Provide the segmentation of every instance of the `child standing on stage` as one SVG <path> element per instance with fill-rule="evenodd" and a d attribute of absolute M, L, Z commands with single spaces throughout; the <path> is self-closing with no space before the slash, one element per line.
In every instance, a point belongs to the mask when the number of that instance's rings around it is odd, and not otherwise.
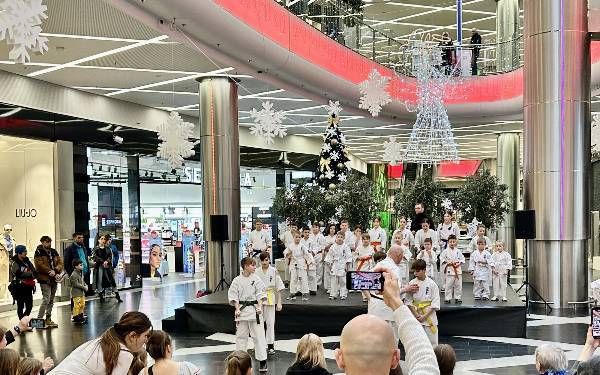
<path fill-rule="evenodd" d="M 260 365 L 260 372 L 267 372 L 267 346 L 265 340 L 265 332 L 263 324 L 262 309 L 262 305 L 266 298 L 265 293 L 265 285 L 258 276 L 254 273 L 256 269 L 256 261 L 252 258 L 246 257 L 241 260 L 242 273 L 234 278 L 228 291 L 228 298 L 230 305 L 235 306 L 236 338 L 236 350 L 247 350 L 248 334 L 252 337 L 255 352 L 255 356 Z"/>
<path fill-rule="evenodd" d="M 401 261 L 398 265 L 400 272 L 400 277 L 402 285 L 407 285 L 409 278 L 409 263 L 412 258 L 412 254 L 409 248 L 409 245 L 407 240 L 402 239 L 401 234 L 397 233 L 392 239 L 392 244 L 398 245 L 402 248 L 403 252 L 402 256 Z"/>
<path fill-rule="evenodd" d="M 373 266 L 373 258 L 374 250 L 370 243 L 370 235 L 366 233 L 362 235 L 362 242 L 357 248 L 355 252 L 355 260 L 354 262 L 356 271 L 362 271 L 370 270 Z M 367 302 L 368 298 L 368 292 L 362 290 L 363 302 Z"/>
<path fill-rule="evenodd" d="M 310 249 L 310 230 L 307 226 L 302 229 L 302 235 L 301 244 L 305 246 L 308 251 L 310 257 L 312 261 L 307 263 L 307 271 L 309 294 L 312 295 L 316 295 L 317 287 L 317 278 L 316 263 L 312 252 Z"/>
<path fill-rule="evenodd" d="M 456 303 L 458 304 L 462 303 L 462 270 L 461 266 L 466 262 L 463 254 L 457 247 L 457 239 L 455 235 L 449 235 L 448 240 L 448 248 L 443 251 L 440 256 L 441 268 L 441 272 L 443 272 L 445 284 L 445 302 L 450 303 L 452 298 L 454 298 Z"/>
<path fill-rule="evenodd" d="M 316 271 L 316 281 L 317 287 L 323 285 L 323 253 L 326 243 L 325 237 L 321 233 L 319 224 L 315 222 L 312 226 L 311 232 L 309 236 L 309 251 L 312 255 L 315 261 Z"/>
<path fill-rule="evenodd" d="M 329 294 L 331 286 L 331 268 L 329 264 L 324 261 L 330 248 L 336 241 L 336 226 L 333 224 L 328 224 L 326 228 L 325 235 L 325 245 L 323 255 L 323 262 L 324 260 L 323 267 L 324 270 L 323 275 L 323 284 L 327 293 Z"/>
<path fill-rule="evenodd" d="M 290 245 L 292 245 L 294 241 L 293 236 L 293 231 L 296 231 L 298 227 L 295 223 L 291 223 L 288 225 L 288 229 L 279 235 L 280 240 L 282 241 L 285 248 L 286 248 Z M 289 266 L 286 266 L 284 274 L 284 280 L 287 284 L 290 280 L 290 271 Z"/>
<path fill-rule="evenodd" d="M 426 265 L 426 276 L 437 282 L 438 282 L 437 271 L 437 255 L 433 249 L 432 244 L 431 238 L 426 238 L 423 243 L 423 247 L 417 254 L 416 258 L 424 261 Z"/>
<path fill-rule="evenodd" d="M 257 220 L 255 223 L 255 229 L 250 232 L 248 243 L 248 256 L 253 257 L 257 257 L 263 252 L 271 252 L 271 240 L 269 234 L 266 230 L 263 230 L 263 224 L 261 220 Z"/>
<path fill-rule="evenodd" d="M 439 239 L 438 235 L 436 231 L 430 228 L 430 223 L 428 219 L 423 219 L 421 226 L 422 229 L 418 230 L 415 235 L 414 247 L 418 250 L 420 250 L 426 237 L 432 239 L 432 246 L 437 253 L 439 250 Z"/>
<path fill-rule="evenodd" d="M 491 275 L 491 266 L 492 256 L 486 248 L 486 241 L 482 238 L 477 239 L 477 244 L 478 250 L 470 254 L 470 262 L 469 269 L 474 280 L 474 286 L 473 291 L 475 300 L 488 300 L 489 298 Z"/>
<path fill-rule="evenodd" d="M 266 252 L 262 252 L 259 257 L 261 262 L 261 267 L 256 270 L 256 274 L 261 280 L 265 286 L 266 299 L 262 304 L 262 315 L 266 325 L 266 341 L 268 349 L 268 354 L 275 354 L 274 343 L 275 311 L 282 311 L 282 298 L 281 291 L 285 289 L 285 287 L 277 271 L 270 263 L 270 254 Z"/>
<path fill-rule="evenodd" d="M 381 216 L 376 216 L 373 220 L 373 228 L 367 232 L 371 239 L 371 245 L 374 247 L 375 251 L 384 251 L 387 247 L 387 234 L 385 230 L 381 226 Z"/>
<path fill-rule="evenodd" d="M 485 225 L 481 224 L 480 223 L 477 227 L 477 231 L 476 236 L 472 238 L 471 242 L 469 244 L 468 249 L 471 253 L 477 250 L 478 248 L 477 243 L 479 239 L 483 239 L 485 242 L 485 248 L 489 250 L 493 249 L 492 248 L 492 244 L 490 239 L 485 235 L 486 231 L 486 229 Z"/>
<path fill-rule="evenodd" d="M 413 314 L 423 327 L 431 343 L 434 348 L 438 343 L 438 323 L 436 311 L 440 309 L 440 294 L 439 289 L 435 281 L 428 277 L 426 274 L 427 265 L 423 259 L 418 259 L 413 263 L 412 268 L 415 278 L 410 281 L 408 285 L 418 285 L 418 290 L 413 293 L 406 293 L 405 302 L 413 313 Z"/>
<path fill-rule="evenodd" d="M 504 241 L 496 241 L 495 248 L 496 246 L 496 250 L 492 255 L 492 272 L 493 296 L 492 301 L 497 301 L 500 297 L 502 301 L 507 301 L 506 295 L 507 281 L 507 274 L 512 268 L 512 259 L 509 253 L 504 250 Z"/>
<path fill-rule="evenodd" d="M 452 221 L 452 211 L 447 211 L 444 215 L 443 222 L 438 225 L 438 234 L 440 242 L 440 250 L 446 249 L 448 240 L 448 236 L 452 234 L 456 236 L 457 240 L 460 236 L 460 231 L 458 225 Z"/>
<path fill-rule="evenodd" d="M 414 237 L 412 233 L 408 227 L 407 229 L 407 223 L 406 219 L 403 215 L 399 220 L 399 227 L 394 231 L 393 236 L 394 236 L 399 233 L 403 239 L 408 241 L 411 248 L 414 244 Z"/>
<path fill-rule="evenodd" d="M 295 300 L 298 289 L 302 294 L 302 300 L 308 300 L 308 293 L 309 295 L 307 268 L 314 261 L 308 252 L 307 248 L 301 243 L 300 233 L 297 231 L 293 231 L 294 243 L 290 245 L 284 250 L 284 255 L 288 260 L 288 264 L 290 271 L 290 292 L 288 300 Z"/>
<path fill-rule="evenodd" d="M 346 274 L 352 261 L 352 255 L 350 249 L 347 244 L 344 243 L 344 235 L 342 231 L 339 231 L 336 236 L 336 242 L 331 247 L 325 259 L 325 262 L 330 265 L 331 271 L 331 286 L 329 299 L 335 299 L 339 295 L 341 300 L 346 300 L 348 292 L 346 288 Z"/>

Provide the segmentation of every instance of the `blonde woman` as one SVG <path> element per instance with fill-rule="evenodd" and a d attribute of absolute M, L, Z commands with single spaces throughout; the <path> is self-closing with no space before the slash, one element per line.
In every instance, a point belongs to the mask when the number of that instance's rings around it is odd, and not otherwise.
<path fill-rule="evenodd" d="M 327 369 L 324 354 L 324 348 L 321 339 L 315 334 L 310 333 L 303 336 L 298 343 L 296 357 L 295 361 L 290 368 L 289 367 L 285 375 L 332 375 Z"/>
<path fill-rule="evenodd" d="M 53 367 L 54 363 L 51 358 L 47 358 L 42 362 L 36 359 L 27 357 L 21 359 L 19 364 L 18 369 L 17 375 L 42 375 L 47 373 Z"/>

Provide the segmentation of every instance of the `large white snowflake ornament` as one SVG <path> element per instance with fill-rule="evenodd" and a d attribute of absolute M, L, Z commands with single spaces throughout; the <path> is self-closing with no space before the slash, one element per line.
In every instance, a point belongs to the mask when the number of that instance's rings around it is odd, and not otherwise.
<path fill-rule="evenodd" d="M 391 95 L 386 91 L 390 78 L 382 75 L 374 68 L 369 74 L 368 79 L 359 84 L 359 88 L 361 95 L 359 102 L 359 108 L 368 110 L 373 117 L 377 117 L 382 107 L 391 102 Z"/>
<path fill-rule="evenodd" d="M 270 101 L 266 101 L 261 104 L 263 108 L 259 111 L 253 108 L 250 113 L 250 115 L 253 119 L 254 123 L 250 129 L 250 133 L 258 137 L 263 137 L 265 144 L 273 144 L 274 142 L 273 138 L 278 137 L 282 138 L 287 135 L 285 127 L 281 124 L 285 117 L 284 111 L 277 111 L 273 110 L 273 105 Z"/>
<path fill-rule="evenodd" d="M 330 100 L 328 105 L 325 106 L 326 110 L 327 108 L 328 115 L 334 115 L 337 117 L 339 117 L 339 115 L 342 110 L 342 108 L 339 102 L 340 101 L 334 101 L 336 102 Z"/>
<path fill-rule="evenodd" d="M 40 36 L 42 20 L 47 18 L 46 12 L 47 6 L 42 4 L 42 0 L 0 0 L 0 41 L 6 39 L 7 43 L 13 46 L 9 53 L 9 58 L 14 61 L 24 63 L 30 61 L 29 50 L 34 49 L 38 50 L 42 54 L 48 50 L 47 42 L 47 38 Z"/>
<path fill-rule="evenodd" d="M 401 160 L 402 154 L 402 149 L 401 144 L 396 142 L 396 137 L 391 136 L 388 143 L 386 140 L 384 143 L 384 154 L 382 160 L 388 162 L 394 166 L 398 164 Z"/>
<path fill-rule="evenodd" d="M 159 125 L 157 130 L 159 140 L 162 141 L 159 145 L 157 156 L 163 158 L 167 159 L 170 164 L 171 168 L 176 169 L 181 167 L 184 159 L 194 155 L 194 145 L 198 142 L 193 142 L 189 140 L 193 135 L 194 124 L 184 121 L 178 113 L 173 111 L 170 114 L 166 122 Z"/>
<path fill-rule="evenodd" d="M 444 198 L 441 203 L 441 206 L 447 211 L 452 211 L 453 207 L 451 200 L 447 198 Z"/>
<path fill-rule="evenodd" d="M 472 222 L 468 224 L 467 225 L 468 232 L 468 236 L 472 238 L 476 235 L 477 230 L 477 226 L 482 223 L 476 219 L 478 218 L 473 218 Z"/>

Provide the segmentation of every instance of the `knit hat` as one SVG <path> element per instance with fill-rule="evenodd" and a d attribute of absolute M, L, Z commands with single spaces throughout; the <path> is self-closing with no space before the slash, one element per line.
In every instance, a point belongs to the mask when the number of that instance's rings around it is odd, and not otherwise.
<path fill-rule="evenodd" d="M 15 248 L 15 253 L 17 254 L 19 254 L 23 253 L 27 251 L 26 246 L 22 245 L 17 245 Z"/>

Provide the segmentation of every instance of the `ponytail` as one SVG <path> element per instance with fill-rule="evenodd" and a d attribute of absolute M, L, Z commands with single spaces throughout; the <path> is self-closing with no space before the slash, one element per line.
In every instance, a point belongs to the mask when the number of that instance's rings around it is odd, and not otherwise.
<path fill-rule="evenodd" d="M 252 363 L 251 358 L 248 353 L 244 351 L 236 350 L 229 355 L 225 360 L 226 368 L 227 370 L 226 375 L 246 375 L 251 368 Z"/>

